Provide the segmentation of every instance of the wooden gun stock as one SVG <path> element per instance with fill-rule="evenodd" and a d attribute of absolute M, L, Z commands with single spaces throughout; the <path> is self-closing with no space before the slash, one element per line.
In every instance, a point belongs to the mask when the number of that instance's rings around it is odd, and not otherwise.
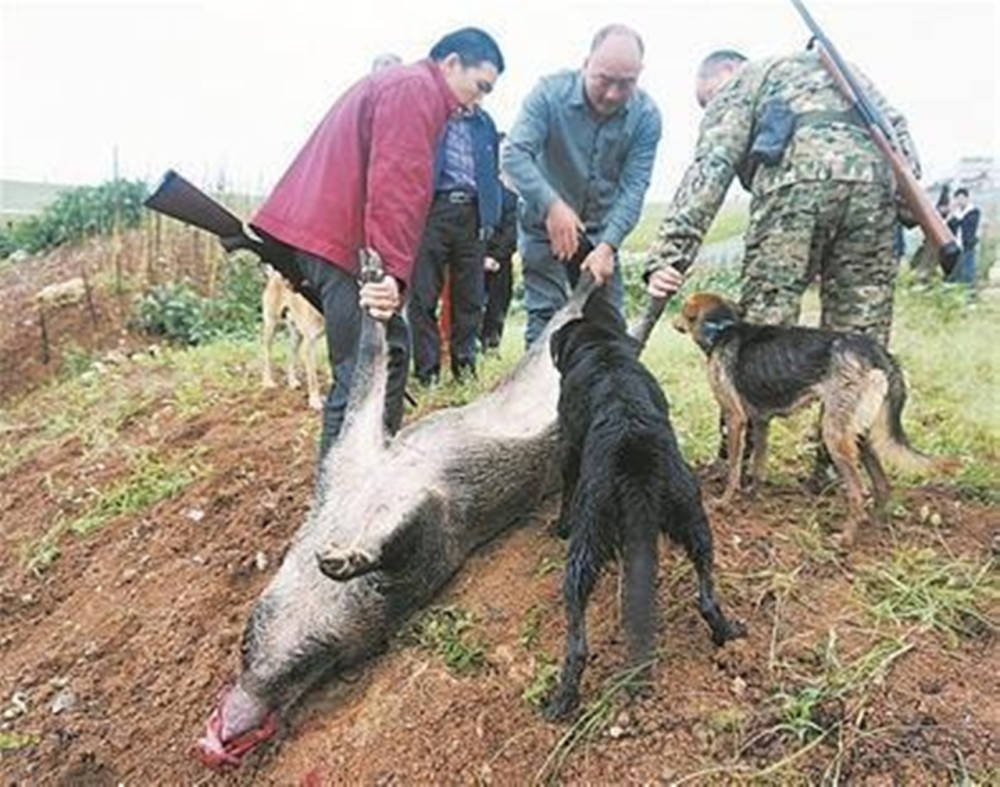
<path fill-rule="evenodd" d="M 877 124 L 871 122 L 862 111 L 861 114 L 871 137 L 890 165 L 901 195 L 927 237 L 938 248 L 941 264 L 946 273 L 950 272 L 960 257 L 960 249 L 953 234 L 921 187 L 902 154 Z M 859 102 L 855 92 L 827 49 L 818 39 L 813 42 L 821 61 L 843 95 L 856 108 Z"/>

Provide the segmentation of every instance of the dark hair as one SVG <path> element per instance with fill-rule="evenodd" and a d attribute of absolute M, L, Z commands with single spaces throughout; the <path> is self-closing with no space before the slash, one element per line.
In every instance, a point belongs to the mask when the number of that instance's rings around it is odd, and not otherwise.
<path fill-rule="evenodd" d="M 698 76 L 701 78 L 708 76 L 721 66 L 728 64 L 733 64 L 745 62 L 748 58 L 738 51 L 730 49 L 721 49 L 713 52 L 703 59 L 698 69 Z"/>
<path fill-rule="evenodd" d="M 967 197 L 969 196 L 968 190 L 964 187 L 960 187 L 954 191 L 954 196 L 957 197 L 963 195 Z"/>
<path fill-rule="evenodd" d="M 452 32 L 446 35 L 432 47 L 428 56 L 435 61 L 440 61 L 453 53 L 457 54 L 464 67 L 477 66 L 486 61 L 490 62 L 496 67 L 498 74 L 503 73 L 505 66 L 503 56 L 497 43 L 489 34 L 479 28 L 467 27 Z"/>
<path fill-rule="evenodd" d="M 625 35 L 633 38 L 638 46 L 640 57 L 644 56 L 644 44 L 640 35 L 633 29 L 621 24 L 610 24 L 600 29 L 595 35 L 592 41 L 590 51 L 592 53 L 598 48 L 603 41 L 613 34 Z"/>

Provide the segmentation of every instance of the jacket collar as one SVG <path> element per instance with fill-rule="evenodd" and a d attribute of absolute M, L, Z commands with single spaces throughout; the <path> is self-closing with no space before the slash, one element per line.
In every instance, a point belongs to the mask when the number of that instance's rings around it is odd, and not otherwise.
<path fill-rule="evenodd" d="M 421 62 L 430 72 L 438 87 L 446 106 L 446 110 L 449 115 L 456 111 L 461 105 L 449 86 L 436 62 L 430 58 L 425 58 Z"/>

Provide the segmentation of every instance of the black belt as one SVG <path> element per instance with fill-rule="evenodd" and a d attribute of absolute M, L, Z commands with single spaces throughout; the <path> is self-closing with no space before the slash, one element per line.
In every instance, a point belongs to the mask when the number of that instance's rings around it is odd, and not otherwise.
<path fill-rule="evenodd" d="M 476 202 L 477 198 L 475 193 L 464 190 L 450 190 L 436 192 L 435 199 L 445 200 L 452 204 L 470 204 Z"/>

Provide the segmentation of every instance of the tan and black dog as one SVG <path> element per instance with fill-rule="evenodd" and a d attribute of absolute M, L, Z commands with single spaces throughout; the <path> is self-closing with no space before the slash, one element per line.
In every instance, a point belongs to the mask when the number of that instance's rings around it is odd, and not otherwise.
<path fill-rule="evenodd" d="M 285 314 L 291 340 L 287 369 L 287 381 L 290 388 L 298 388 L 298 379 L 295 368 L 296 355 L 301 354 L 305 369 L 309 407 L 318 410 L 322 408 L 323 401 L 320 395 L 315 351 L 316 344 L 325 331 L 323 316 L 300 294 L 294 291 L 282 274 L 268 267 L 268 279 L 262 294 L 263 327 L 262 331 L 263 351 L 262 375 L 264 388 L 272 388 L 276 386 L 272 371 L 271 348 L 279 319 Z"/>
<path fill-rule="evenodd" d="M 842 546 L 850 546 L 865 515 L 859 459 L 870 477 L 877 511 L 883 509 L 891 488 L 882 466 L 883 460 L 905 471 L 928 472 L 947 470 L 957 463 L 952 457 L 932 458 L 911 448 L 899 419 L 906 399 L 905 381 L 896 360 L 873 339 L 859 334 L 795 326 L 772 326 L 743 322 L 738 306 L 713 292 L 698 292 L 688 297 L 673 324 L 676 329 L 690 335 L 707 356 L 709 381 L 727 424 L 729 473 L 721 504 L 729 505 L 740 483 L 746 426 L 751 428 L 751 479 L 761 480 L 766 460 L 768 425 L 773 416 L 786 415 L 814 401 L 822 402 L 821 433 L 824 443 L 845 484 L 850 517 L 838 539 Z"/>

